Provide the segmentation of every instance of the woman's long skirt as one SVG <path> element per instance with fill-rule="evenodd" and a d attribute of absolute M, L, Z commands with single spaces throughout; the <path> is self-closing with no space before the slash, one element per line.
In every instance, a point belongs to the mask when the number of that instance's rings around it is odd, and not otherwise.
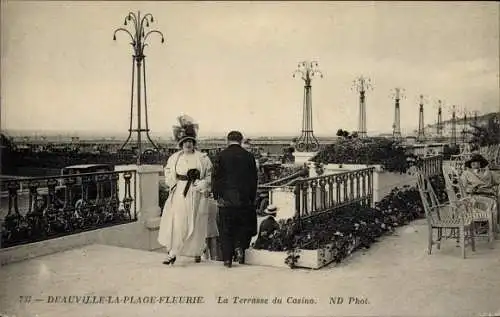
<path fill-rule="evenodd" d="M 194 257 L 195 256 L 201 256 L 206 246 L 206 241 L 208 225 L 208 210 L 207 199 L 200 193 L 190 188 L 185 198 L 183 192 L 185 186 L 185 182 L 179 181 L 177 187 L 169 197 L 165 204 L 160 223 L 158 242 L 162 245 L 173 255 Z"/>

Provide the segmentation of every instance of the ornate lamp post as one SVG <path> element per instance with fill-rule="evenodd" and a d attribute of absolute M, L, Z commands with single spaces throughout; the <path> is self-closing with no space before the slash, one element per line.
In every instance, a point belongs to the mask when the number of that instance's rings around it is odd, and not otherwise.
<path fill-rule="evenodd" d="M 323 75 L 318 68 L 318 63 L 314 61 L 311 62 L 307 61 L 303 61 L 298 64 L 298 68 L 293 75 L 294 79 L 298 74 L 304 82 L 303 118 L 302 129 L 301 136 L 297 139 L 296 144 L 297 151 L 302 152 L 313 152 L 319 150 L 319 142 L 314 135 L 313 130 L 312 107 L 311 82 L 314 77 L 319 74 L 322 79 Z"/>
<path fill-rule="evenodd" d="M 116 29 L 113 34 L 113 40 L 116 40 L 116 33 L 123 32 L 129 35 L 134 54 L 132 57 L 132 80 L 130 112 L 130 119 L 129 134 L 127 139 L 121 147 L 122 150 L 128 144 L 133 132 L 137 132 L 137 145 L 138 149 L 137 164 L 141 165 L 142 149 L 142 144 L 141 135 L 144 131 L 150 143 L 158 150 L 158 146 L 153 142 L 149 134 L 147 104 L 146 81 L 146 67 L 144 51 L 145 47 L 148 46 L 147 39 L 152 34 L 158 34 L 161 38 L 161 43 L 164 43 L 164 36 L 159 30 L 148 30 L 150 24 L 154 22 L 154 18 L 152 14 L 148 13 L 142 16 L 138 10 L 137 14 L 129 12 L 124 21 L 125 26 L 131 25 L 131 31 L 123 27 Z M 141 97 L 141 75 L 143 80 L 144 90 L 145 128 L 142 128 Z M 137 116 L 137 126 L 134 130 L 132 123 L 134 103 L 134 83 L 136 88 Z M 137 71 L 136 84 L 134 79 L 136 68 Z"/>
<path fill-rule="evenodd" d="M 392 96 L 394 98 L 395 102 L 395 108 L 393 128 L 393 139 L 399 141 L 400 141 L 402 137 L 401 133 L 400 120 L 400 101 L 405 98 L 404 91 L 404 89 L 398 87 L 396 88 L 395 88 L 393 93 Z"/>
<path fill-rule="evenodd" d="M 452 116 L 451 123 L 451 144 L 455 146 L 457 144 L 456 127 L 456 110 L 457 106 L 455 105 L 453 105 L 451 111 Z"/>
<path fill-rule="evenodd" d="M 438 100 L 438 111 L 437 120 L 436 131 L 438 139 L 441 139 L 442 137 L 443 124 L 442 121 L 442 100 Z"/>
<path fill-rule="evenodd" d="M 359 113 L 358 134 L 359 138 L 367 138 L 367 132 L 366 109 L 366 92 L 373 89 L 373 86 L 371 82 L 371 79 L 366 77 L 361 76 L 354 80 L 352 89 L 359 92 Z"/>
<path fill-rule="evenodd" d="M 421 94 L 419 97 L 420 101 L 419 106 L 419 124 L 418 131 L 417 140 L 421 142 L 424 142 L 426 138 L 425 137 L 425 133 L 424 114 L 424 96 Z"/>

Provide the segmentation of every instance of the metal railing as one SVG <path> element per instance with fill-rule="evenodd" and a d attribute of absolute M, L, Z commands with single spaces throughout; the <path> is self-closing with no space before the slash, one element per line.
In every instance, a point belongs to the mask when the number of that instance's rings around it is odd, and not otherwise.
<path fill-rule="evenodd" d="M 264 190 L 271 190 L 279 188 L 285 189 L 294 193 L 295 205 L 295 216 L 302 219 L 319 214 L 335 210 L 349 205 L 360 204 L 364 206 L 372 206 L 374 197 L 374 167 L 369 167 L 361 169 L 348 171 L 336 174 L 331 174 L 308 178 L 300 171 L 286 177 L 265 184 L 259 185 L 259 189 Z M 428 177 L 436 176 L 442 174 L 442 169 L 443 159 L 442 155 L 437 155 L 419 158 L 414 164 L 414 169 L 419 171 Z"/>
<path fill-rule="evenodd" d="M 373 204 L 373 178 L 374 168 L 370 167 L 353 171 L 327 175 L 300 180 L 295 185 L 295 201 L 296 217 L 303 219 L 321 213 L 329 211 L 352 204 L 359 204 L 369 206 Z"/>
<path fill-rule="evenodd" d="M 92 173 L 73 175 L 7 180 L 7 195 L 0 198 L 0 224 L 1 234 L 0 247 L 3 248 L 45 240 L 76 233 L 131 222 L 137 220 L 137 176 L 134 170 Z"/>

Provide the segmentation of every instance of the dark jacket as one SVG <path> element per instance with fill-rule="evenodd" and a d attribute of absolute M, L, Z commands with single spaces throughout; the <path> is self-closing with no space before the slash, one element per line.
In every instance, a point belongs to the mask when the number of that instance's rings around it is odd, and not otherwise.
<path fill-rule="evenodd" d="M 258 176 L 256 164 L 253 154 L 244 149 L 238 145 L 230 145 L 218 154 L 214 162 L 214 167 L 212 187 L 214 198 L 219 202 L 222 207 L 228 207 L 255 208 L 255 203 L 257 190 Z"/>

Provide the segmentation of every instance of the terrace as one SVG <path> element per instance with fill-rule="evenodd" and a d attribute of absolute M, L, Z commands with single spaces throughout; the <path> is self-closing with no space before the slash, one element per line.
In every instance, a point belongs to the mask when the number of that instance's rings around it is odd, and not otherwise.
<path fill-rule="evenodd" d="M 339 264 L 327 264 L 320 270 L 292 270 L 288 268 L 257 265 L 237 265 L 229 271 L 216 261 L 206 259 L 197 265 L 182 257 L 175 267 L 165 267 L 161 262 L 163 255 L 156 240 L 159 221 L 158 186 L 161 167 L 146 166 L 124 166 L 111 173 L 57 177 L 57 181 L 25 179 L 10 180 L 5 207 L 11 216 L 18 211 L 21 216 L 9 228 L 18 228 L 16 236 L 7 241 L 4 227 L 1 254 L 1 269 L 0 312 L 9 316 L 52 316 L 56 315 L 105 316 L 173 315 L 178 316 L 234 316 L 236 308 L 242 316 L 267 315 L 370 315 L 469 316 L 499 312 L 498 297 L 500 293 L 500 243 L 494 240 L 494 248 L 490 249 L 487 243 L 479 239 L 475 252 L 463 260 L 454 241 L 448 241 L 431 255 L 427 255 L 427 223 L 421 219 L 396 229 L 395 234 L 384 237 L 367 249 L 353 253 Z M 330 166 L 330 171 L 317 177 L 311 168 L 309 178 L 297 178 L 291 188 L 288 180 L 271 191 L 271 199 L 284 213 L 297 214 L 304 218 L 319 213 L 362 201 L 371 204 L 382 198 L 391 188 L 411 183 L 413 179 L 407 174 L 398 178 L 375 167 L 358 167 L 349 171 L 346 167 Z M 134 301 L 129 296 L 183 296 L 203 296 L 202 304 L 82 304 L 47 303 L 49 296 L 121 296 L 122 300 Z M 50 225 L 42 223 L 33 214 L 33 202 L 37 200 L 36 188 L 45 187 L 50 201 L 55 202 L 58 184 L 63 184 L 62 205 L 52 204 L 47 213 Z M 273 299 L 276 295 L 283 298 L 283 304 L 253 304 L 251 309 L 238 309 L 242 304 L 221 304 L 218 297 L 255 297 Z M 441 160 L 427 157 L 422 168 L 428 174 L 439 173 Z M 313 299 L 315 303 L 287 303 L 288 297 Z M 79 208 L 69 202 L 78 198 L 83 201 Z M 37 224 L 46 230 L 35 230 Z M 24 204 L 18 199 L 24 194 Z M 109 215 L 126 215 L 120 218 Z"/>
<path fill-rule="evenodd" d="M 498 299 L 500 280 L 500 245 L 497 240 L 493 251 L 480 242 L 474 255 L 464 261 L 460 256 L 460 250 L 450 242 L 444 245 L 441 250 L 430 256 L 426 252 L 426 223 L 420 220 L 405 228 L 398 229 L 397 234 L 384 239 L 365 252 L 356 254 L 338 266 L 330 266 L 318 271 L 295 270 L 249 265 L 234 266 L 230 271 L 217 262 L 204 262 L 197 264 L 185 260 L 173 267 L 166 267 L 160 263 L 164 255 L 155 252 L 95 244 L 8 265 L 1 269 L 0 311 L 8 316 L 79 316 L 83 317 L 108 316 L 234 316 L 237 310 L 239 316 L 334 316 L 478 316 L 499 311 Z M 67 304 L 47 303 L 48 296 L 71 296 L 204 296 L 204 303 L 187 305 L 179 304 Z M 256 304 L 252 305 L 218 304 L 217 296 L 264 297 L 271 301 L 275 296 L 283 297 L 283 304 Z M 286 304 L 288 296 L 314 298 L 317 304 Z M 349 297 L 367 298 L 368 304 L 349 304 Z M 344 297 L 344 304 L 330 304 L 330 297 Z M 20 296 L 32 296 L 30 303 L 20 303 Z"/>

